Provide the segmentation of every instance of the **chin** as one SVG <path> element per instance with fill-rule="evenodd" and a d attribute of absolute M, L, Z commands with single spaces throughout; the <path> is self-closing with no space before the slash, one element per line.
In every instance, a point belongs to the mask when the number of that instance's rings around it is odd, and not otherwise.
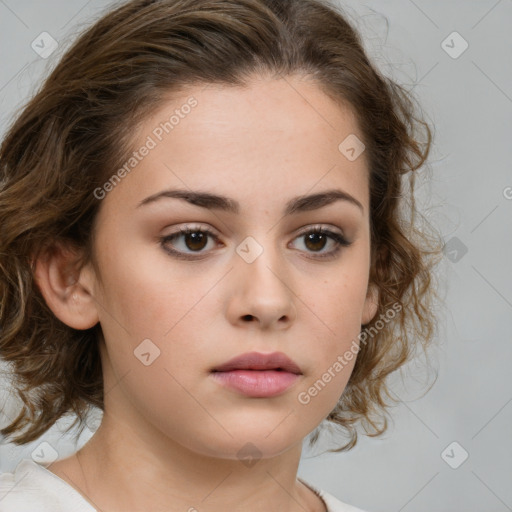
<path fill-rule="evenodd" d="M 189 436 L 186 442 L 182 443 L 187 448 L 201 455 L 220 459 L 233 460 L 238 460 L 249 467 L 255 463 L 258 459 L 269 459 L 280 455 L 302 443 L 302 437 L 292 437 L 289 431 L 285 430 L 278 432 L 279 426 L 273 433 L 271 429 L 265 429 L 259 433 L 250 428 L 250 432 L 242 430 L 234 431 L 232 437 L 227 434 L 215 438 L 209 437 L 204 439 L 200 439 Z"/>

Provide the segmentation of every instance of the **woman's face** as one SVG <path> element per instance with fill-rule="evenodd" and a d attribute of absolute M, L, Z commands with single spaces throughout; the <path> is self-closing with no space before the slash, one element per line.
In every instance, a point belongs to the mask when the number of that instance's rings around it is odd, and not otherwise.
<path fill-rule="evenodd" d="M 96 225 L 95 251 L 102 281 L 87 267 L 105 342 L 102 351 L 105 385 L 105 411 L 116 421 L 129 422 L 138 432 L 169 439 L 197 453 L 232 459 L 250 442 L 261 457 L 275 456 L 303 440 L 334 408 L 347 383 L 356 359 L 342 358 L 347 351 L 354 351 L 362 323 L 369 322 L 376 312 L 375 297 L 367 296 L 370 254 L 368 166 L 356 138 L 363 139 L 352 113 L 337 106 L 313 83 L 291 77 L 284 79 L 254 79 L 247 88 L 229 88 L 210 85 L 190 88 L 166 104 L 136 132 L 134 160 L 106 187 Z M 298 374 L 250 369 L 221 373 L 211 370 L 246 352 L 284 353 L 301 369 Z M 198 193 L 222 197 L 217 199 L 193 198 Z M 343 246 L 335 239 L 340 235 L 351 245 Z M 321 195 L 336 190 L 338 197 Z M 192 233 L 183 235 L 178 230 L 188 228 Z M 228 380 L 243 388 L 226 386 Z M 324 235 L 310 232 L 321 227 Z"/>

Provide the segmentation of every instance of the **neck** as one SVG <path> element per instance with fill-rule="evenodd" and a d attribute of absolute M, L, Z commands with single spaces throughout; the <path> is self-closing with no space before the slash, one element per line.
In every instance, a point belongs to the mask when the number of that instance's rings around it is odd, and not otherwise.
<path fill-rule="evenodd" d="M 76 460 L 80 465 L 74 475 L 73 484 L 96 509 L 103 512 L 132 511 L 179 512 L 194 512 L 206 509 L 210 512 L 219 512 L 231 509 L 259 512 L 277 510 L 284 512 L 325 511 L 325 504 L 296 478 L 302 448 L 300 443 L 278 456 L 249 461 L 215 458 L 196 453 L 181 445 L 155 435 L 146 438 L 137 433 L 131 422 L 114 419 L 112 415 L 105 414 L 101 426 L 92 438 L 77 454 Z"/>

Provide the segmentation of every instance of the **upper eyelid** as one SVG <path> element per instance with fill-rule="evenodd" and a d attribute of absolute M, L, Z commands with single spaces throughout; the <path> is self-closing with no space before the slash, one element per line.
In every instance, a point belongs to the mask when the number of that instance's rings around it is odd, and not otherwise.
<path fill-rule="evenodd" d="M 339 230 L 339 234 L 344 236 L 345 235 L 344 231 L 340 228 L 338 227 L 334 227 L 330 225 L 322 224 L 312 224 L 299 229 L 297 236 L 303 235 L 301 234 L 306 233 L 315 230 L 321 230 L 325 232 L 327 232 L 331 231 L 335 232 Z"/>
<path fill-rule="evenodd" d="M 206 226 L 193 226 L 187 225 L 178 229 L 166 236 L 171 236 L 183 234 L 183 233 L 188 231 L 193 232 L 199 231 L 200 232 L 206 233 L 211 236 L 218 240 L 221 238 L 217 231 L 210 227 Z"/>
<path fill-rule="evenodd" d="M 179 234 L 185 231 L 198 231 L 207 232 L 212 235 L 220 238 L 221 236 L 216 229 L 206 225 L 199 224 L 195 225 L 185 224 L 185 226 L 181 226 L 173 232 L 165 236 L 170 236 Z M 296 236 L 300 236 L 302 233 L 311 231 L 317 229 L 319 230 L 330 231 L 336 230 L 340 232 L 338 234 L 345 236 L 344 230 L 336 226 L 328 224 L 317 223 L 315 224 L 310 224 L 303 227 L 299 228 Z"/>

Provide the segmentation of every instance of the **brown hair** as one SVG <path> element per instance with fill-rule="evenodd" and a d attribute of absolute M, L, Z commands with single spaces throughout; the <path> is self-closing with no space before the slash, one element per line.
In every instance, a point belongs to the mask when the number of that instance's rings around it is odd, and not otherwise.
<path fill-rule="evenodd" d="M 241 86 L 257 73 L 287 76 L 296 73 L 313 78 L 330 98 L 353 107 L 363 136 L 370 175 L 371 270 L 369 280 L 381 290 L 378 311 L 368 330 L 395 304 L 400 304 L 392 321 L 386 322 L 369 342 L 362 343 L 351 378 L 338 404 L 326 419 L 347 432 L 351 439 L 339 450 L 352 448 L 357 439 L 356 425 L 360 420 L 369 435 L 377 435 L 386 430 L 387 376 L 409 360 L 416 345 L 426 347 L 432 340 L 435 325 L 430 305 L 435 294 L 430 274 L 440 247 L 414 224 L 414 173 L 427 161 L 432 136 L 428 124 L 416 116 L 412 95 L 383 75 L 369 62 L 359 35 L 336 7 L 323 0 L 133 0 L 110 12 L 88 29 L 69 49 L 10 128 L 0 147 L 0 356 L 11 366 L 14 388 L 23 404 L 20 414 L 0 432 L 20 445 L 38 438 L 66 413 L 76 414 L 82 428 L 91 405 L 103 409 L 103 385 L 98 342 L 100 326 L 81 331 L 70 328 L 55 317 L 34 282 L 34 259 L 60 241 L 83 250 L 83 263 L 93 261 L 93 227 L 100 203 L 93 194 L 133 152 L 132 130 L 169 98 L 169 94 L 190 85 L 212 83 Z M 422 126 L 428 138 L 422 145 L 415 132 Z M 405 193 L 403 176 L 410 176 L 408 198 Z M 409 198 L 410 219 L 404 212 Z"/>

